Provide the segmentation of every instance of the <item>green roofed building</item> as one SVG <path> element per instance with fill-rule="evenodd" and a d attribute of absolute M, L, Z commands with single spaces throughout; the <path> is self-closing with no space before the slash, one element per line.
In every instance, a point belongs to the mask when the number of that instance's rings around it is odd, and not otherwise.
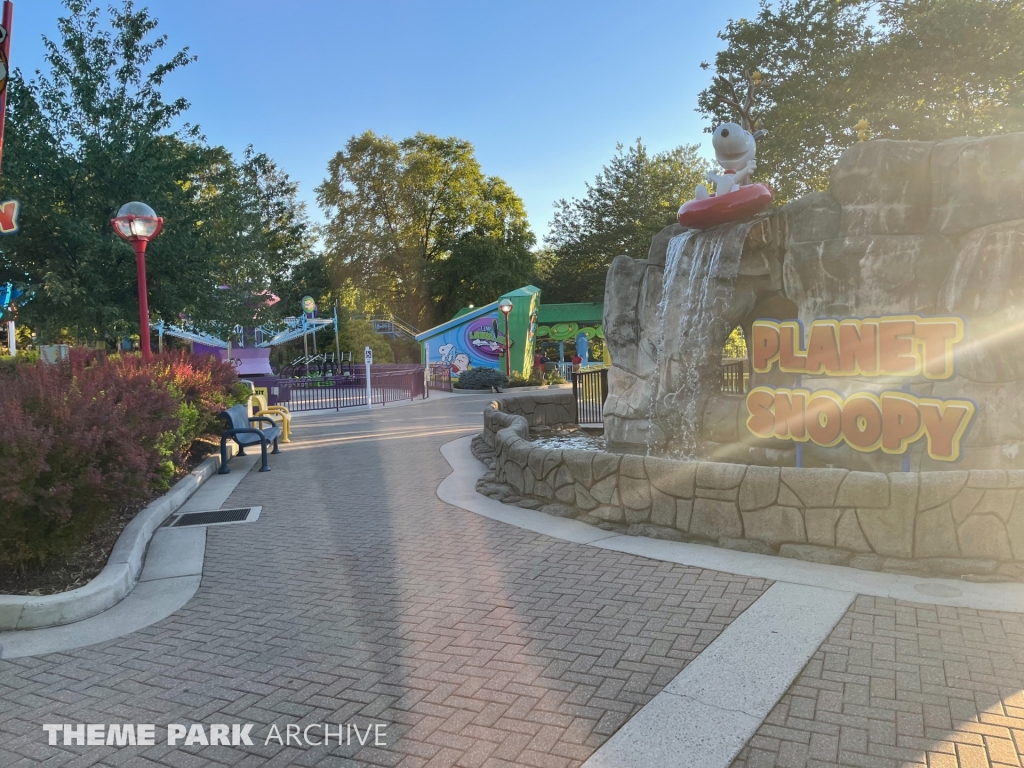
<path fill-rule="evenodd" d="M 489 367 L 505 371 L 505 321 L 497 305 L 506 297 L 514 304 L 509 316 L 510 367 L 513 372 L 528 377 L 532 371 L 535 352 L 541 351 L 548 360 L 569 363 L 577 351 L 586 351 L 587 362 L 606 362 L 602 323 L 604 306 L 599 303 L 540 304 L 540 290 L 532 285 L 505 293 L 487 306 L 462 308 L 451 320 L 417 335 L 416 340 L 421 344 L 421 361 L 426 364 L 439 363 L 451 365 L 456 374 L 467 368 Z"/>
<path fill-rule="evenodd" d="M 570 361 L 577 351 L 584 351 L 578 343 L 579 334 L 583 334 L 587 339 L 587 359 L 583 363 L 607 362 L 603 330 L 603 303 L 573 303 L 543 304 L 539 307 L 538 326 L 536 332 L 535 345 L 549 360 Z"/>

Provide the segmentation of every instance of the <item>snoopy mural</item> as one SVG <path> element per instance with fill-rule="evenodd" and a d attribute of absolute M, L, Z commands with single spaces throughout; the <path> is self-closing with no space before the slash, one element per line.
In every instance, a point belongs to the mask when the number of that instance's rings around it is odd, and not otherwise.
<path fill-rule="evenodd" d="M 756 159 L 757 141 L 767 135 L 767 130 L 754 129 L 755 123 L 750 112 L 756 90 L 761 86 L 761 76 L 755 72 L 748 80 L 747 94 L 742 104 L 736 99 L 725 100 L 740 112 L 743 123 L 727 122 L 716 127 L 713 133 L 712 143 L 721 172 L 708 172 L 706 181 L 716 187 L 712 193 L 704 183 L 696 187 L 694 199 L 682 204 L 676 218 L 681 225 L 692 228 L 705 229 L 729 222 L 748 218 L 771 208 L 774 195 L 768 185 L 752 182 L 752 176 L 757 167 Z M 723 80 L 731 92 L 735 95 L 735 83 Z"/>
<path fill-rule="evenodd" d="M 451 367 L 453 375 L 471 368 L 471 361 L 468 354 L 459 351 L 453 343 L 447 343 L 439 347 L 440 362 Z"/>

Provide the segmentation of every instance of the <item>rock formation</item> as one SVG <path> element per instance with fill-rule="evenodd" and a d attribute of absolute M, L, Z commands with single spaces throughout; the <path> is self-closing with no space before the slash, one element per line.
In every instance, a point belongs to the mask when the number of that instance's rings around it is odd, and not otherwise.
<path fill-rule="evenodd" d="M 756 318 L 811 320 L 826 317 L 867 317 L 887 314 L 960 315 L 967 320 L 968 336 L 958 355 L 958 375 L 949 381 L 804 378 L 800 386 L 839 391 L 897 389 L 906 384 L 917 395 L 974 399 L 978 409 L 961 462 L 952 466 L 930 460 L 916 444 L 911 449 L 912 469 L 1024 469 L 1024 224 L 1024 132 L 986 138 L 930 142 L 872 141 L 851 146 L 833 169 L 829 191 L 811 194 L 755 219 L 700 232 L 669 226 L 654 238 L 646 261 L 620 256 L 611 265 L 606 286 L 604 329 L 612 360 L 604 422 L 609 448 L 630 452 L 691 456 L 759 464 L 793 464 L 794 443 L 752 438 L 747 429 L 743 396 L 720 394 L 719 352 L 734 326 L 748 332 Z M 804 465 L 899 471 L 901 457 L 805 444 Z M 751 376 L 751 384 L 788 385 L 794 377 L 776 373 Z"/>

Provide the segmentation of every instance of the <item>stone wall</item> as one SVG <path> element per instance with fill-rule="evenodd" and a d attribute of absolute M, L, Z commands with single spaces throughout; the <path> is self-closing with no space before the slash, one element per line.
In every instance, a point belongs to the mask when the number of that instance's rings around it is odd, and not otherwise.
<path fill-rule="evenodd" d="M 784 468 L 713 462 L 694 462 L 581 450 L 552 450 L 528 441 L 531 424 L 553 424 L 552 419 L 572 413 L 569 393 L 497 400 L 484 413 L 483 452 L 495 471 L 479 486 L 482 492 L 536 509 L 639 535 L 704 542 L 735 549 L 864 568 L 928 575 L 969 575 L 982 580 L 1024 579 L 1024 471 L 986 470 L 936 472 L 878 473 L 825 468 Z"/>
<path fill-rule="evenodd" d="M 559 390 L 560 391 L 541 393 L 533 392 L 505 397 L 490 404 L 489 409 L 505 413 L 524 417 L 529 427 L 552 426 L 567 424 L 575 424 L 575 401 L 571 391 Z"/>

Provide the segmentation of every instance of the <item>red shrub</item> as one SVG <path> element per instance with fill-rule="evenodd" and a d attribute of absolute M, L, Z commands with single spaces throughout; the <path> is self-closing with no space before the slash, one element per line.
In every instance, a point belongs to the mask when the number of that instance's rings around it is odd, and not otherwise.
<path fill-rule="evenodd" d="M 133 356 L 106 361 L 78 351 L 66 365 L 20 365 L 0 378 L 0 561 L 42 560 L 67 548 L 122 505 L 145 499 L 168 478 L 168 454 L 176 452 L 187 435 L 182 435 L 183 415 L 189 417 L 188 432 L 205 428 L 223 406 L 236 400 L 232 389 L 238 383 L 232 368 L 214 360 L 181 354 L 161 356 L 148 366 Z"/>
<path fill-rule="evenodd" d="M 149 364 L 144 363 L 140 357 L 135 355 L 112 359 L 112 364 L 125 375 L 130 375 L 137 371 L 146 370 L 157 381 L 166 386 L 187 405 L 194 406 L 198 417 L 194 433 L 186 436 L 185 447 L 200 434 L 209 430 L 213 425 L 219 413 L 231 405 L 245 401 L 239 389 L 238 377 L 233 366 L 208 355 L 193 355 L 184 351 L 174 351 L 155 356 Z"/>
<path fill-rule="evenodd" d="M 148 368 L 155 379 L 173 384 L 186 401 L 197 403 L 202 409 L 215 415 L 231 401 L 230 394 L 238 383 L 237 374 L 232 366 L 209 355 L 195 355 L 179 350 L 152 356 L 152 361 L 147 365 L 140 356 L 134 355 L 124 357 L 112 358 L 111 362 L 119 370 L 126 371 Z"/>

